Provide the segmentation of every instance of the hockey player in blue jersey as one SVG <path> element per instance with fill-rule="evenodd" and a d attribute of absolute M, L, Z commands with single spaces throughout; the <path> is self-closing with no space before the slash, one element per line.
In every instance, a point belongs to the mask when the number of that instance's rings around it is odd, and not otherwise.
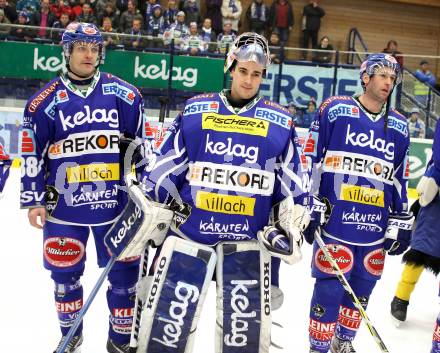
<path fill-rule="evenodd" d="M 267 225 L 271 223 L 290 239 L 292 248 L 289 254 L 281 258 L 292 263 L 301 259 L 302 230 L 308 223 L 308 213 L 304 204 L 309 191 L 305 188 L 307 176 L 305 160 L 298 143 L 292 118 L 287 109 L 258 95 L 258 91 L 270 59 L 267 42 L 264 37 L 254 33 L 244 33 L 236 38 L 228 54 L 225 69 L 229 71 L 232 79 L 231 89 L 216 93 L 201 94 L 188 100 L 184 108 L 168 130 L 162 143 L 154 153 L 143 177 L 143 182 L 148 196 L 160 202 L 175 206 L 176 214 L 168 235 L 188 240 L 193 244 L 204 244 L 218 249 L 225 241 L 233 244 L 256 243 L 258 231 L 263 240 L 268 232 Z M 216 346 L 224 352 L 267 352 L 270 342 L 270 333 L 257 330 L 267 339 L 258 341 L 259 335 L 254 331 L 258 302 L 263 299 L 260 293 L 260 262 L 254 251 L 244 255 L 237 267 L 228 263 L 226 256 L 217 262 L 218 314 L 217 322 L 223 322 Z M 252 290 L 245 285 L 237 286 L 243 274 L 253 276 L 244 283 L 255 283 Z M 272 284 L 278 286 L 278 266 L 272 273 Z M 252 301 L 249 296 L 256 288 L 258 295 Z M 261 313 L 260 329 L 267 324 Z M 231 293 L 231 306 L 223 300 Z M 263 281 L 266 286 L 270 285 L 267 278 Z M 270 314 L 270 305 L 264 311 Z M 166 330 L 159 335 L 166 337 Z M 241 304 L 233 303 L 240 299 Z M 264 300 L 271 300 L 264 295 Z"/>
<path fill-rule="evenodd" d="M 95 25 L 83 23 L 71 23 L 62 36 L 63 52 L 67 68 L 61 76 L 54 79 L 28 100 L 24 113 L 23 128 L 28 137 L 26 153 L 23 153 L 22 168 L 21 207 L 28 209 L 29 222 L 33 226 L 43 230 L 44 267 L 50 271 L 55 284 L 55 302 L 62 334 L 66 335 L 83 304 L 83 289 L 80 282 L 84 269 L 86 257 L 85 250 L 89 232 L 93 233 L 97 250 L 98 264 L 102 268 L 108 261 L 109 255 L 102 238 L 126 205 L 127 197 L 119 187 L 123 178 L 120 164 L 120 152 L 119 141 L 122 136 L 133 138 L 141 135 L 143 105 L 142 98 L 137 89 L 124 81 L 110 74 L 99 71 L 99 66 L 104 60 L 103 38 Z M 110 312 L 107 351 L 113 353 L 127 352 L 131 329 L 133 300 L 138 271 L 138 258 L 115 263 L 108 277 L 110 285 L 106 294 Z M 83 338 L 81 325 L 67 348 L 66 353 L 79 351 Z M 34 148 L 29 148 L 31 140 Z"/>
<path fill-rule="evenodd" d="M 360 67 L 360 76 L 364 90 L 363 94 L 356 96 L 334 96 L 323 102 L 309 131 L 304 151 L 312 163 L 313 180 L 312 190 L 326 200 L 331 214 L 326 224 L 321 227 L 322 238 L 362 304 L 366 307 L 371 293 L 383 271 L 386 251 L 390 255 L 399 255 L 408 247 L 412 218 L 407 212 L 407 190 L 409 133 L 406 118 L 390 106 L 390 95 L 401 77 L 400 67 L 392 56 L 385 54 L 373 54 Z M 361 322 L 361 315 L 337 279 L 323 252 L 315 241 L 312 262 L 312 276 L 316 279 L 311 302 L 309 328 L 310 352 L 355 353 L 352 343 Z M 312 244 L 317 223 L 313 221 L 305 233 L 306 240 Z"/>

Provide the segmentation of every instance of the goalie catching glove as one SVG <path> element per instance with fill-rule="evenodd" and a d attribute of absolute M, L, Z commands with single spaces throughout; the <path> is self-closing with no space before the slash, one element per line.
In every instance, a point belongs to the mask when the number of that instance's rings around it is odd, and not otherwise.
<path fill-rule="evenodd" d="M 309 223 L 310 217 L 306 207 L 296 204 L 291 196 L 273 206 L 270 219 L 270 226 L 267 226 L 256 234 L 259 240 L 272 256 L 277 257 L 289 264 L 294 264 L 302 259 L 300 248 L 303 242 L 303 237 L 302 233 Z"/>
<path fill-rule="evenodd" d="M 388 220 L 388 224 L 385 233 L 385 238 L 384 247 L 385 251 L 387 251 L 389 255 L 399 255 L 406 251 L 409 246 L 411 238 L 412 228 L 414 220 L 414 216 L 412 214 L 402 213 L 399 214 L 395 213 L 390 213 Z"/>

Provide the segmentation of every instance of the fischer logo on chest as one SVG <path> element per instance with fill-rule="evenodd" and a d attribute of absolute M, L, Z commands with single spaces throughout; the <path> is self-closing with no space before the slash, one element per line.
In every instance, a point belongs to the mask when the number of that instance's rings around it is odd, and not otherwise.
<path fill-rule="evenodd" d="M 71 115 L 65 115 L 62 110 L 59 111 L 59 115 L 63 130 L 66 131 L 69 129 L 73 129 L 77 126 L 82 125 L 86 123 L 108 123 L 108 126 L 115 128 L 119 128 L 119 118 L 117 109 L 112 109 L 108 110 L 104 108 L 91 110 L 89 105 L 84 105 L 84 111 L 80 111 L 75 113 Z"/>

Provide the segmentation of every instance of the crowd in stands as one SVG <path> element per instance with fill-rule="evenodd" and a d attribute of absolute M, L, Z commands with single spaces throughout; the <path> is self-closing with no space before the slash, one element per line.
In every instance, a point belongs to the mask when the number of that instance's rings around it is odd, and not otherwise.
<path fill-rule="evenodd" d="M 265 5 L 262 0 L 253 0 L 245 10 L 240 0 L 204 0 L 206 17 L 202 18 L 199 0 L 101 0 L 0 0 L 0 38 L 22 41 L 30 41 L 59 43 L 64 29 L 72 21 L 93 23 L 106 33 L 106 46 L 110 49 L 121 48 L 132 50 L 141 50 L 167 47 L 174 37 L 177 48 L 190 54 L 213 53 L 225 54 L 227 48 L 243 28 L 265 35 L 271 40 L 271 44 L 277 47 L 285 45 L 294 24 L 294 16 L 291 1 L 285 0 L 274 0 L 270 7 Z M 332 50 L 328 36 L 324 37 L 318 45 L 317 38 L 321 19 L 325 14 L 324 10 L 319 6 L 317 1 L 311 1 L 304 9 L 303 18 L 304 46 L 307 47 L 310 38 L 313 48 L 324 50 Z M 325 63 L 331 61 L 331 55 L 319 53 L 312 56 L 312 60 Z M 10 24 L 17 24 L 37 27 L 35 29 L 28 27 L 20 28 L 6 26 Z M 274 62 L 279 62 L 279 50 L 274 50 Z M 246 18 L 247 24 L 240 23 L 242 18 Z"/>

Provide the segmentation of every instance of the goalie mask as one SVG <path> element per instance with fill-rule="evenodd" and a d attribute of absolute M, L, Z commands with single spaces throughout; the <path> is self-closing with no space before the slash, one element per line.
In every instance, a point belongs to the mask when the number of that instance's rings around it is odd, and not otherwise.
<path fill-rule="evenodd" d="M 95 68 L 98 69 L 99 65 L 104 63 L 105 53 L 103 42 L 103 38 L 100 32 L 97 27 L 93 24 L 84 23 L 80 22 L 73 22 L 67 26 L 65 31 L 62 36 L 63 55 L 64 55 L 67 70 L 71 72 L 70 65 L 70 57 L 72 53 L 73 49 L 75 43 L 86 43 L 90 45 L 97 45 L 99 51 L 98 58 L 96 63 Z"/>
<path fill-rule="evenodd" d="M 270 63 L 270 54 L 267 40 L 262 36 L 258 34 L 250 32 L 246 32 L 237 37 L 230 47 L 226 60 L 224 68 L 225 73 L 233 68 L 235 61 L 242 62 L 247 62 L 252 61 L 262 65 L 266 70 Z"/>

